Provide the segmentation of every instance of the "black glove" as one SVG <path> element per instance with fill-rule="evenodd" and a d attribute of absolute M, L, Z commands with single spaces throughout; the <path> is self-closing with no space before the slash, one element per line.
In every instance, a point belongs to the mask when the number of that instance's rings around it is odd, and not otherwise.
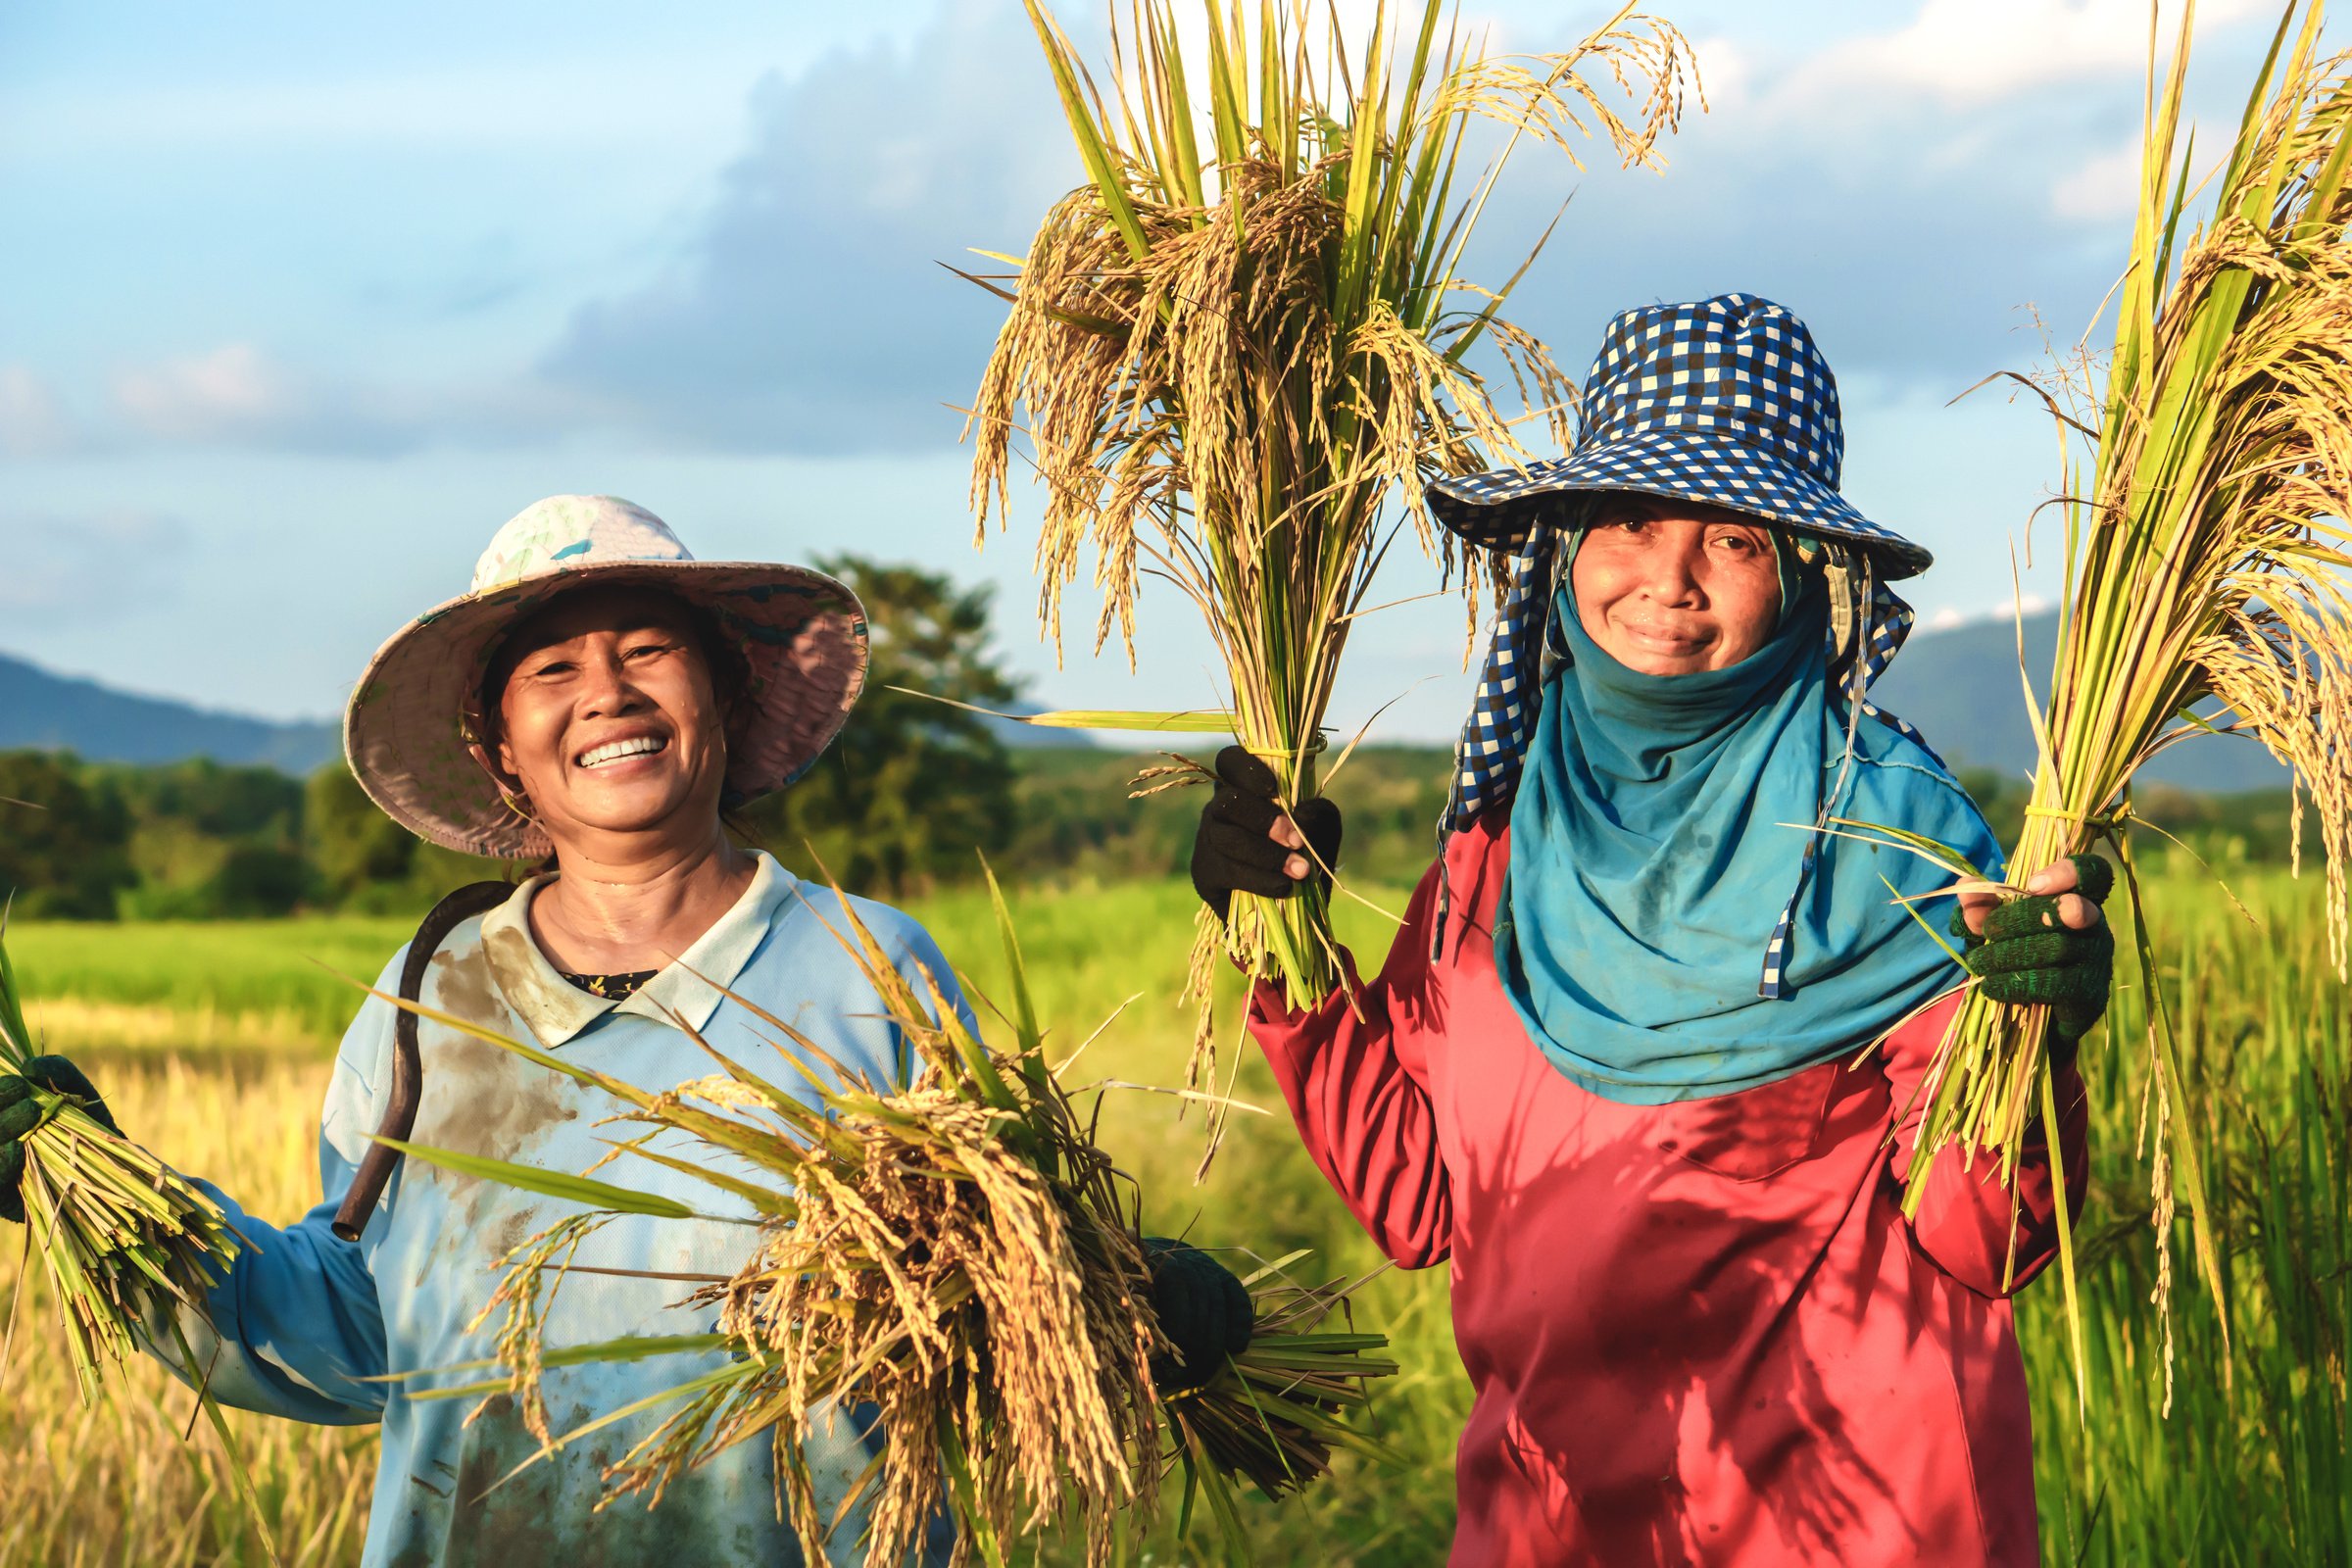
<path fill-rule="evenodd" d="M 1968 931 L 1964 911 L 1955 912 L 1952 931 L 1966 943 L 1963 962 L 1988 998 L 2011 1004 L 2047 1004 L 2052 1008 L 2048 1050 L 2054 1068 L 2074 1060 L 2083 1036 L 2099 1021 L 2109 1004 L 2115 944 L 2112 930 L 2104 920 L 2080 931 L 2061 922 L 2057 895 L 2020 897 L 1999 905 L 1986 914 L 1981 934 Z M 2101 906 L 2114 888 L 2111 864 L 2094 855 L 2072 857 L 2078 880 L 2074 893 Z"/>
<path fill-rule="evenodd" d="M 1144 1237 L 1142 1247 L 1151 1271 L 1153 1309 L 1161 1332 L 1176 1348 L 1178 1356 L 1153 1355 L 1148 1365 L 1153 1386 L 1163 1394 L 1183 1393 L 1206 1385 L 1230 1357 L 1246 1349 L 1252 1336 L 1255 1314 L 1247 1289 L 1238 1277 L 1207 1253 L 1174 1240 Z"/>
<path fill-rule="evenodd" d="M 43 1107 L 33 1094 L 35 1089 L 74 1097 L 88 1115 L 119 1136 L 122 1132 L 89 1080 L 67 1057 L 45 1054 L 26 1061 L 22 1076 L 0 1074 L 0 1219 L 22 1224 L 25 1218 L 21 1190 L 24 1161 L 23 1139 L 42 1123 Z"/>
<path fill-rule="evenodd" d="M 1308 876 L 1329 883 L 1329 869 L 1337 864 L 1342 836 L 1341 814 L 1335 803 L 1320 797 L 1303 802 L 1291 816 L 1307 843 L 1307 851 L 1293 851 L 1269 837 L 1269 831 L 1284 813 L 1276 802 L 1279 781 L 1269 764 L 1239 745 L 1223 748 L 1214 761 L 1219 784 L 1201 815 L 1190 865 L 1193 884 L 1202 900 L 1223 919 L 1228 913 L 1232 892 L 1241 891 L 1272 898 L 1286 898 L 1299 884 L 1283 867 L 1292 854 L 1303 854 L 1312 868 Z"/>

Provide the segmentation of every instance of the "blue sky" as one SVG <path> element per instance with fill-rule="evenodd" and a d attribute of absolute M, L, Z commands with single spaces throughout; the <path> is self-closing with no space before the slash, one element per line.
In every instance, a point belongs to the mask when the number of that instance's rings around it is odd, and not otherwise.
<path fill-rule="evenodd" d="M 1060 667 L 1032 632 L 1028 542 L 1016 527 L 974 551 L 958 427 L 999 311 L 940 267 L 974 246 L 1012 252 L 1078 171 L 1017 0 L 618 4 L 93 6 L 19 0 L 0 15 L 0 651 L 128 687 L 281 717 L 334 713 L 370 651 L 411 614 L 460 590 L 500 521 L 545 493 L 619 493 L 663 514 L 701 557 L 803 560 L 842 550 L 925 563 L 998 585 L 1004 655 L 1050 706 L 1168 707 L 1216 700 L 1206 645 L 1174 600 L 1147 603 L 1141 676 L 1076 643 Z M 1511 310 L 1579 376 L 1609 314 L 1630 304 L 1750 288 L 1805 315 L 1840 376 L 1848 419 L 1847 495 L 1940 557 L 1912 596 L 1929 618 L 1982 614 L 2009 601 L 2011 543 L 2054 477 L 2054 445 L 2041 416 L 1990 394 L 1945 406 L 1979 377 L 2036 358 L 2034 312 L 2071 339 L 2098 307 L 2127 242 L 2148 13 L 2137 0 L 1935 0 L 1666 4 L 1696 43 L 1712 111 L 1690 118 L 1663 178 L 1523 154 L 1487 222 L 1482 270 L 1499 280 L 1566 196 L 1569 215 Z M 1425 603 L 1383 613 L 1352 648 L 1334 720 L 1351 726 L 1402 692 L 1377 734 L 1435 739 L 1456 727 L 1467 698 L 1459 609 Z M 2228 116 L 2278 12 L 2255 0 L 2205 0 L 2201 109 Z M 1465 13 L 1511 50 L 1561 47 L 1604 14 L 1554 0 L 1466 0 Z M 1429 567 L 1393 564 L 1383 598 L 1429 587 Z"/>

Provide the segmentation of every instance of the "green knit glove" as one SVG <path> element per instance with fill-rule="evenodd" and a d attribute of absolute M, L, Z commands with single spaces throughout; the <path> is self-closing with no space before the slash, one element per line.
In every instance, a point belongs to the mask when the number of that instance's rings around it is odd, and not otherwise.
<path fill-rule="evenodd" d="M 1144 1237 L 1143 1250 L 1151 1270 L 1153 1310 L 1162 1332 L 1175 1347 L 1178 1356 L 1153 1355 L 1149 1366 L 1153 1385 L 1164 1395 L 1200 1388 L 1209 1382 L 1230 1356 L 1248 1348 L 1253 1333 L 1254 1311 L 1249 1293 L 1239 1278 L 1206 1252 L 1173 1240 Z"/>
<path fill-rule="evenodd" d="M 2112 930 L 2104 920 L 2083 931 L 2064 925 L 2057 910 L 2061 895 L 2020 897 L 1999 905 L 1986 915 L 1982 933 L 1968 931 L 1964 911 L 1955 910 L 1952 930 L 1965 944 L 1964 964 L 1989 999 L 2016 1005 L 2043 1004 L 2052 1008 L 2049 1051 L 2053 1067 L 2072 1062 L 2082 1038 L 2099 1021 L 2107 1006 L 2112 984 L 2114 942 Z M 2071 857 L 2079 882 L 2073 892 L 2101 906 L 2114 888 L 2111 864 L 2094 855 Z"/>
<path fill-rule="evenodd" d="M 122 1132 L 89 1080 L 66 1057 L 54 1055 L 33 1057 L 24 1064 L 22 1075 L 0 1075 L 0 1219 L 21 1224 L 25 1219 L 21 1189 L 24 1155 L 22 1140 L 45 1121 L 47 1110 L 34 1091 L 75 1098 L 87 1114 L 118 1135 Z"/>

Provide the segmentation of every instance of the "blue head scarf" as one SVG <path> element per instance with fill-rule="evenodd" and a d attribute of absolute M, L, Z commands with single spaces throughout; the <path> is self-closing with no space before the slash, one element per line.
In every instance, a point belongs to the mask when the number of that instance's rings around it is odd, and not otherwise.
<path fill-rule="evenodd" d="M 1895 899 L 1944 887 L 1949 879 L 1914 854 L 1823 837 L 1808 861 L 1804 830 L 1834 790 L 1831 813 L 1926 835 L 1996 869 L 2002 853 L 1976 807 L 1925 746 L 1883 723 L 1852 724 L 1830 677 L 1829 596 L 1817 569 L 1800 569 L 1779 531 L 1784 605 L 1774 636 L 1750 658 L 1725 669 L 1663 677 L 1628 669 L 1584 633 L 1563 569 L 1548 631 L 1558 667 L 1545 676 L 1540 718 L 1512 813 L 1508 875 L 1494 939 L 1497 967 L 1515 1008 L 1552 1064 L 1584 1089 L 1621 1103 L 1657 1104 L 1751 1089 L 1862 1047 L 1963 977 L 1945 949 Z M 1758 996 L 1758 940 L 1786 906 L 1789 919 L 1777 999 Z M 1583 532 L 1564 541 L 1571 562 Z"/>

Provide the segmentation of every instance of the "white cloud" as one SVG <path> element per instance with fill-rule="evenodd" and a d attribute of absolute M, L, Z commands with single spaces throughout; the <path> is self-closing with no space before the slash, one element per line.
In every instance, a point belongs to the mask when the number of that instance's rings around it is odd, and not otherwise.
<path fill-rule="evenodd" d="M 119 369 L 109 384 L 118 441 L 270 449 L 382 458 L 436 444 L 493 448 L 537 440 L 595 425 L 603 416 L 601 410 L 521 373 L 465 384 L 410 385 L 339 378 L 287 364 L 254 343 L 236 341 L 211 350 Z"/>
<path fill-rule="evenodd" d="M 15 458 L 47 457 L 69 452 L 81 445 L 80 433 L 48 382 L 25 365 L 0 366 L 0 453 Z"/>
<path fill-rule="evenodd" d="M 263 435 L 283 427 L 307 402 L 293 375 L 251 343 L 231 343 L 199 355 L 173 358 L 122 370 L 113 378 L 112 391 L 117 409 L 142 433 L 165 440 L 204 442 Z"/>
<path fill-rule="evenodd" d="M 1709 105 L 1746 102 L 1755 95 L 1760 62 L 1745 40 L 1732 34 L 1716 34 L 1692 38 L 1692 49 L 1704 93 Z M 1699 109 L 1694 96 L 1687 111 L 1695 119 Z"/>
<path fill-rule="evenodd" d="M 1700 54 L 1715 113 L 1690 112 L 1664 179 L 1596 166 L 1580 179 L 1557 158 L 1525 149 L 1485 223 L 1473 275 L 1505 276 L 1571 186 L 1577 194 L 1554 247 L 1514 299 L 1513 317 L 1551 340 L 1573 372 L 1606 314 L 1633 302 L 1749 288 L 1783 300 L 1815 320 L 1838 363 L 1960 385 L 2016 357 L 2007 332 L 2025 302 L 2088 313 L 2115 265 L 2052 215 L 2045 159 L 2084 144 L 2083 122 L 2136 104 L 2131 52 L 2101 32 L 2134 0 L 1993 0 L 1986 24 L 1943 0 L 1927 0 L 1903 24 L 1860 40 L 1807 39 L 1790 60 L 1785 32 L 1733 13 L 1708 25 Z M 1016 6 L 964 0 L 911 46 L 844 51 L 798 80 L 771 82 L 756 96 L 754 140 L 670 275 L 637 292 L 585 305 L 539 367 L 545 378 L 618 424 L 674 444 L 745 451 L 869 452 L 947 444 L 983 361 L 1000 309 L 933 265 L 976 244 L 1017 252 L 1044 206 L 1080 176 L 1031 35 Z M 1954 32 L 1982 25 L 2040 50 L 2088 51 L 2052 69 L 2107 74 L 2104 85 L 1988 116 L 1924 89 Z M 1507 47 L 1549 47 L 1559 28 L 1517 19 Z M 1887 76 L 1892 62 L 1909 77 L 1900 91 L 1853 91 L 1857 71 Z M 1992 66 L 1952 63 L 1953 82 L 1998 85 Z"/>
<path fill-rule="evenodd" d="M 361 366 L 280 360 L 262 334 L 116 372 L 103 439 L 381 455 L 428 445 L 514 446 L 577 434 L 616 435 L 651 448 L 845 456 L 940 448 L 953 443 L 1003 307 L 935 264 L 968 262 L 967 246 L 1018 252 L 1049 202 L 1082 177 L 1028 22 L 1011 0 L 953 0 L 912 39 L 835 49 L 796 77 L 769 76 L 752 93 L 750 142 L 706 209 L 677 225 L 673 260 L 643 284 L 579 305 L 535 362 L 459 381 L 385 384 Z M 1580 178 L 1560 159 L 1525 151 L 1485 219 L 1472 276 L 1505 276 L 1570 188 L 1577 193 L 1557 240 L 1512 300 L 1513 318 L 1549 340 L 1574 374 L 1607 314 L 1630 304 L 1746 288 L 1782 300 L 1811 320 L 1840 372 L 1952 390 L 2030 356 L 2011 331 L 2032 302 L 2066 333 L 2094 307 L 2120 261 L 2134 152 L 2117 138 L 2136 118 L 2144 17 L 2134 0 L 1925 0 L 1865 37 L 1803 34 L 1729 10 L 1709 24 L 1701 52 L 1715 113 L 1689 115 L 1664 178 L 1596 166 Z M 83 437 L 31 371 L 0 374 L 0 450 L 45 450 Z M 1509 44 L 1542 48 L 1560 39 L 1522 21 Z M 2205 0 L 2207 20 L 2246 15 L 2253 0 Z M 2063 92 L 2024 89 L 2061 76 L 2085 78 Z"/>
<path fill-rule="evenodd" d="M 11 625 L 78 625 L 173 597 L 179 563 L 187 548 L 186 528 L 173 516 L 136 509 L 101 509 L 72 515 L 45 512 L 0 512 L 0 557 L 8 565 L 0 574 L 0 615 Z"/>
<path fill-rule="evenodd" d="M 1897 7 L 1843 7 L 1836 20 L 1752 6 L 1709 19 L 1705 54 L 1711 113 L 1691 116 L 1665 149 L 1672 166 L 1662 179 L 1599 171 L 1573 182 L 1527 157 L 1484 220 L 1483 266 L 1509 269 L 1517 236 L 1533 237 L 1561 196 L 1575 190 L 1557 239 L 1511 302 L 1514 318 L 1543 334 L 1575 369 L 1609 312 L 1644 302 L 1747 290 L 1778 300 L 1807 318 L 1842 379 L 1928 389 L 1939 402 L 1998 368 L 2032 365 L 2036 348 L 2015 329 L 2037 312 L 2067 341 L 2088 321 L 2124 262 L 2138 122 L 2147 33 L 2144 0 L 1917 0 Z M 2250 78 L 2268 34 L 2251 0 L 2203 0 L 2190 113 L 2224 114 Z"/>
<path fill-rule="evenodd" d="M 468 150 L 538 147 L 557 154 L 638 147 L 650 141 L 690 146 L 721 143 L 740 118 L 740 101 L 710 91 L 713 73 L 726 67 L 706 54 L 641 51 L 625 59 L 543 56 L 528 62 L 451 62 L 429 68 L 332 78 L 287 77 L 143 85 L 136 91 L 38 86 L 11 107 L 13 152 L 46 158 L 171 149 L 231 150 L 287 143 L 379 152 L 392 147 Z"/>
<path fill-rule="evenodd" d="M 1803 72 L 1810 92 L 1926 93 L 1947 104 L 1980 106 L 2036 88 L 2143 70 L 2147 59 L 2149 15 L 2146 0 L 1924 0 L 1910 22 L 1898 29 L 1848 40 L 1824 52 Z M 2202 0 L 2196 24 L 2201 35 L 2257 12 L 2256 0 Z M 2178 25 L 2178 0 L 2164 6 L 2158 34 L 2168 45 Z"/>
<path fill-rule="evenodd" d="M 954 441 L 960 418 L 945 406 L 970 397 L 1003 308 L 937 264 L 971 264 L 970 246 L 1018 253 L 1050 203 L 1083 177 L 1035 35 L 1018 7 L 972 0 L 949 7 L 935 26 L 907 48 L 884 44 L 837 53 L 796 80 L 770 79 L 754 93 L 752 147 L 726 173 L 722 196 L 699 221 L 674 271 L 636 293 L 584 305 L 540 367 L 544 377 L 569 394 L 599 401 L 612 418 L 685 446 L 830 454 L 896 450 Z"/>
<path fill-rule="evenodd" d="M 2140 150 L 2136 143 L 2087 157 L 2051 185 L 2050 208 L 2053 215 L 2069 221 L 2105 222 L 2133 214 L 2139 193 Z"/>
<path fill-rule="evenodd" d="M 263 333 L 117 368 L 105 385 L 106 438 L 113 442 L 384 455 L 430 445 L 511 446 L 580 434 L 619 434 L 653 447 L 833 456 L 952 445 L 961 419 L 948 405 L 969 400 L 1003 306 L 937 264 L 973 264 L 970 247 L 1018 252 L 1049 204 L 1083 177 L 1038 42 L 1020 6 L 998 0 L 956 0 L 910 43 L 883 39 L 831 52 L 793 78 L 770 74 L 750 95 L 750 146 L 722 175 L 716 200 L 673 231 L 674 261 L 639 288 L 582 303 L 536 360 L 466 379 L 383 379 L 364 365 L 284 359 Z M 0 383 L 0 441 L 10 432 L 13 389 L 27 441 L 41 428 L 36 385 Z M 337 110 L 297 96 L 270 114 L 319 113 L 323 134 Z M 349 108 L 363 122 L 375 111 L 365 101 Z"/>

